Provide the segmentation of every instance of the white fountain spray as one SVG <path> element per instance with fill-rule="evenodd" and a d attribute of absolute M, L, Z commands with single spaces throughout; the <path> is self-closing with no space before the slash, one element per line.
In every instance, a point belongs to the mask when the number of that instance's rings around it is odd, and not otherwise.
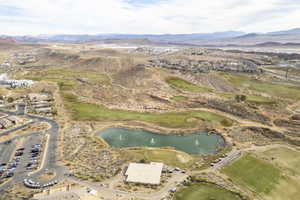
<path fill-rule="evenodd" d="M 155 142 L 154 138 L 151 139 L 151 144 L 154 144 Z"/>

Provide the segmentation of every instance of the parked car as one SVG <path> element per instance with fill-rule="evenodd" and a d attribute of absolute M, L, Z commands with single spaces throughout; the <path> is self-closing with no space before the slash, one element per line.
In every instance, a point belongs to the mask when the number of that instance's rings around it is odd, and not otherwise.
<path fill-rule="evenodd" d="M 22 156 L 23 154 L 23 152 L 21 151 L 19 151 L 15 153 L 15 156 Z"/>
<path fill-rule="evenodd" d="M 14 173 L 13 172 L 9 172 L 5 174 L 4 178 L 9 178 L 14 176 Z"/>
<path fill-rule="evenodd" d="M 6 141 L 5 140 L 4 144 L 9 144 L 13 142 L 10 140 Z"/>

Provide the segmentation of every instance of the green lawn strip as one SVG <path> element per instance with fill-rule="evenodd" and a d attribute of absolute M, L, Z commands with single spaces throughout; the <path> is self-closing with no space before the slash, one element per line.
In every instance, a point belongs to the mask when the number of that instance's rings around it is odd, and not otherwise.
<path fill-rule="evenodd" d="M 202 111 L 182 112 L 158 113 L 136 112 L 123 110 L 109 109 L 104 106 L 80 101 L 72 92 L 77 85 L 79 85 L 78 77 L 82 77 L 103 82 L 108 81 L 107 77 L 97 73 L 93 74 L 91 73 L 72 72 L 66 69 L 61 69 L 57 70 L 50 70 L 39 72 L 34 77 L 38 80 L 46 80 L 58 83 L 60 89 L 60 93 L 63 98 L 66 108 L 68 108 L 71 113 L 72 119 L 80 121 L 142 121 L 158 125 L 163 127 L 174 128 L 193 128 L 197 126 L 198 120 L 202 120 L 206 122 L 220 124 L 224 126 L 230 126 L 233 124 L 232 120 L 228 119 L 217 114 Z"/>
<path fill-rule="evenodd" d="M 75 78 L 79 78 L 86 79 L 90 82 L 93 83 L 99 83 L 108 82 L 111 80 L 105 75 L 100 73 L 94 72 L 85 72 L 75 71 L 71 69 L 65 68 L 67 69 L 54 69 L 42 71 L 36 71 L 31 74 L 28 74 L 24 76 L 27 79 L 36 80 L 34 81 L 39 81 L 43 80 L 57 82 L 67 82 Z"/>
<path fill-rule="evenodd" d="M 280 147 L 276 148 L 270 149 L 264 152 L 261 154 L 269 158 L 275 158 L 271 161 L 286 169 L 290 171 L 295 175 L 300 175 L 300 161 L 299 156 L 300 158 L 300 152 L 284 147 Z"/>
<path fill-rule="evenodd" d="M 174 128 L 194 128 L 197 124 L 197 120 L 190 120 L 193 119 L 198 119 L 202 120 L 206 122 L 220 124 L 224 126 L 232 126 L 233 121 L 227 118 L 217 114 L 209 112 L 203 111 L 180 112 L 160 113 L 136 112 L 123 110 L 111 109 L 106 108 L 105 106 L 82 102 L 78 100 L 76 96 L 70 93 L 70 92 L 75 85 L 75 83 L 59 83 L 61 94 L 64 100 L 66 106 L 71 112 L 72 116 L 74 120 L 83 121 L 143 121 L 148 123 L 152 123 L 163 127 Z"/>
<path fill-rule="evenodd" d="M 177 77 L 168 77 L 166 80 L 167 83 L 171 86 L 181 89 L 185 91 L 196 92 L 211 92 L 212 90 L 208 88 L 198 86 L 198 85 L 191 83 L 185 80 L 181 79 Z"/>
<path fill-rule="evenodd" d="M 179 102 L 188 100 L 188 98 L 184 96 L 173 96 L 171 99 L 171 100 Z"/>
<path fill-rule="evenodd" d="M 245 93 L 246 98 L 246 102 L 250 103 L 261 104 L 275 104 L 276 102 L 275 100 L 267 97 L 251 95 L 246 95 Z M 226 93 L 218 92 L 217 94 L 222 97 L 229 99 L 233 99 L 239 94 L 230 93 Z"/>
<path fill-rule="evenodd" d="M 269 194 L 276 186 L 278 184 L 281 177 L 280 170 L 276 168 L 271 164 L 264 161 L 258 159 L 248 154 L 246 154 L 238 160 L 232 164 L 224 168 L 222 171 L 230 177 L 234 181 L 239 184 L 246 186 L 261 194 Z"/>
<path fill-rule="evenodd" d="M 179 78 L 175 77 L 168 77 L 166 80 L 167 83 L 172 86 L 186 91 L 195 92 L 213 92 L 213 90 L 208 88 L 202 87 Z M 267 97 L 251 95 L 246 95 L 247 97 L 246 101 L 250 103 L 263 104 L 272 104 L 277 103 L 272 99 Z M 215 93 L 223 97 L 228 98 L 236 98 L 234 97 L 238 94 L 230 93 L 217 92 L 217 90 Z M 187 100 L 187 98 L 183 96 L 175 96 L 171 98 L 173 99 L 171 100 L 178 101 L 183 101 Z M 300 99 L 300 94 L 299 97 Z"/>
<path fill-rule="evenodd" d="M 162 162 L 167 165 L 169 166 L 183 168 L 181 169 L 189 168 L 194 162 L 194 157 L 185 153 L 172 150 L 168 149 L 161 149 L 155 148 L 157 149 L 138 148 L 140 149 L 135 150 L 137 149 L 132 150 L 132 149 L 124 151 L 124 158 L 128 157 L 131 160 L 133 160 L 137 162 L 143 160 L 146 162 Z M 185 162 L 185 160 L 186 159 L 189 161 Z"/>
<path fill-rule="evenodd" d="M 192 183 L 191 185 L 187 187 L 176 193 L 175 194 L 175 200 L 240 200 L 240 197 L 232 192 L 222 188 L 216 185 L 208 183 Z"/>
<path fill-rule="evenodd" d="M 132 121 L 136 120 L 155 124 L 163 127 L 174 128 L 191 128 L 196 126 L 198 120 L 190 120 L 193 118 L 200 119 L 207 122 L 214 123 L 218 123 L 224 126 L 231 126 L 233 122 L 231 120 L 219 115 L 213 113 L 202 111 L 183 112 L 157 113 L 137 112 L 121 110 L 113 109 L 109 109 L 103 106 L 89 103 L 86 103 L 78 101 L 77 97 L 71 94 L 62 93 L 65 102 L 67 107 L 71 112 L 74 120 L 83 121 Z"/>
<path fill-rule="evenodd" d="M 272 99 L 267 97 L 260 96 L 246 95 L 247 97 L 246 101 L 251 103 L 266 104 L 273 104 L 277 102 Z"/>
<path fill-rule="evenodd" d="M 291 99 L 300 100 L 300 87 L 290 85 L 282 83 L 283 84 L 265 82 L 243 75 L 223 74 L 225 78 L 231 82 L 231 83 L 240 88 L 245 88 L 261 92 L 266 93 L 274 97 L 290 98 Z"/>

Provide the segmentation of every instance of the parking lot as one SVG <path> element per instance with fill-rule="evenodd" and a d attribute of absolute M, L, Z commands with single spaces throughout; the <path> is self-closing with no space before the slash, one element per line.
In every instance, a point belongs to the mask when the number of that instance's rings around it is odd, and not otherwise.
<path fill-rule="evenodd" d="M 40 187 L 48 187 L 53 185 L 63 178 L 67 171 L 64 167 L 57 165 L 56 160 L 56 152 L 57 146 L 59 125 L 56 121 L 43 117 L 25 114 L 25 104 L 16 104 L 17 110 L 15 111 L 4 110 L 0 108 L 0 112 L 10 116 L 21 116 L 30 120 L 34 123 L 37 122 L 44 122 L 49 124 L 50 128 L 46 130 L 13 136 L 10 139 L 0 143 L 0 169 L 1 173 L 0 180 L 0 191 L 4 190 L 14 185 L 21 183 L 28 187 L 35 188 L 26 183 L 32 182 L 35 183 L 40 183 Z M 48 173 L 50 169 L 55 172 L 55 176 L 46 181 L 40 180 L 40 177 Z M 4 134 L 8 136 L 16 131 L 16 129 L 9 129 Z"/>
<path fill-rule="evenodd" d="M 32 136 L 25 138 L 25 141 L 15 149 L 16 142 L 12 142 L 8 144 L 2 144 L 0 150 L 1 154 L 0 165 L 0 180 L 7 179 L 15 176 L 16 175 L 27 173 L 32 170 L 36 170 L 40 164 L 42 151 L 43 151 L 42 140 L 43 136 Z"/>

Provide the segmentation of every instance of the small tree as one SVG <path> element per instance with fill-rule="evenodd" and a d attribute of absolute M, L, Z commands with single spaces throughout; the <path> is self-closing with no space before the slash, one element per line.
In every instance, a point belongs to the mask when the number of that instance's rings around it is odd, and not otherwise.
<path fill-rule="evenodd" d="M 7 102 L 10 103 L 14 102 L 14 98 L 12 97 L 8 97 Z"/>
<path fill-rule="evenodd" d="M 241 102 L 242 100 L 242 102 L 246 101 L 247 97 L 246 95 L 237 95 L 236 94 L 235 99 L 237 102 Z"/>
<path fill-rule="evenodd" d="M 54 115 L 58 115 L 56 114 L 58 113 L 56 108 L 55 107 L 52 111 L 53 116 Z"/>
<path fill-rule="evenodd" d="M 244 102 L 245 100 L 246 102 L 247 96 L 246 95 L 240 95 L 240 100 Z"/>
<path fill-rule="evenodd" d="M 240 102 L 240 95 L 235 95 L 235 100 L 238 102 Z"/>

